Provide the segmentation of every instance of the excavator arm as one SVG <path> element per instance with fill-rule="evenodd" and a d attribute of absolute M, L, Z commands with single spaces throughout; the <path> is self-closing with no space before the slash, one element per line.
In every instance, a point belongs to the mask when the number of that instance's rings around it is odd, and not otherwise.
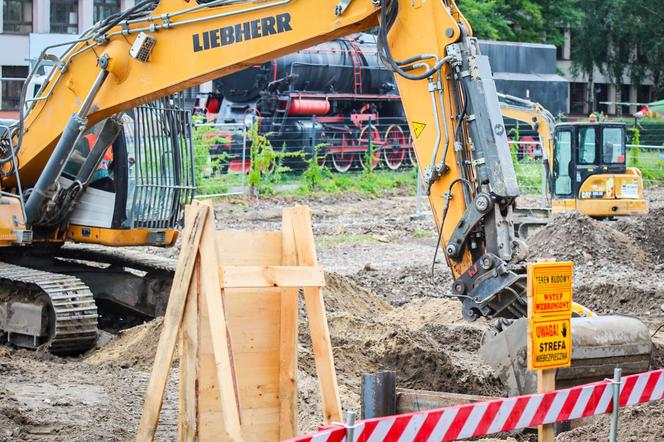
<path fill-rule="evenodd" d="M 414 138 L 415 152 L 423 174 L 445 258 L 454 276 L 453 295 L 462 300 L 464 316 L 471 321 L 481 316 L 525 317 L 523 260 L 526 255 L 525 246 L 515 239 L 510 216 L 518 188 L 488 58 L 482 56 L 471 29 L 452 0 L 332 0 L 214 1 L 164 0 L 157 2 L 141 2 L 128 11 L 101 22 L 87 32 L 58 59 L 48 79 L 21 122 L 13 143 L 23 187 L 31 189 L 25 208 L 27 226 L 38 226 L 59 192 L 54 184 L 85 128 L 138 105 L 311 45 L 378 26 L 379 49 L 384 62 L 394 70 L 405 110 Z M 3 187 L 13 187 L 16 176 L 6 172 Z M 109 123 L 107 133 L 112 134 L 118 131 Z"/>
<path fill-rule="evenodd" d="M 533 130 L 538 133 L 544 152 L 544 159 L 550 160 L 553 156 L 553 143 L 555 126 L 556 122 L 554 116 L 546 109 L 541 104 L 509 95 L 502 94 L 498 94 L 500 101 L 501 114 L 505 117 L 529 124 Z"/>

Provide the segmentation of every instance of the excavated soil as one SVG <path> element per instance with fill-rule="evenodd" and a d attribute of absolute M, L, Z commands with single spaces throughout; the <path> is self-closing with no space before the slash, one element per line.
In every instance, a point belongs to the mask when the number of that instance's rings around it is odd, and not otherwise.
<path fill-rule="evenodd" d="M 162 328 L 163 322 L 163 318 L 158 318 L 153 321 L 122 331 L 107 344 L 100 349 L 92 352 L 82 358 L 86 362 L 93 365 L 112 364 L 120 365 L 123 368 L 145 368 L 149 369 L 153 364 L 159 338 Z"/>
<path fill-rule="evenodd" d="M 311 203 L 319 261 L 327 271 L 324 294 L 343 409 L 358 411 L 361 373 L 395 368 L 400 387 L 498 396 L 503 395 L 503 387 L 476 352 L 487 323 L 462 321 L 459 302 L 448 297 L 451 279 L 443 261 L 436 263 L 436 279 L 432 284 L 430 271 L 435 248 L 436 233 L 430 216 L 415 217 L 415 198 L 368 199 L 351 195 L 318 197 L 309 202 L 299 198 L 278 198 L 256 201 L 239 199 L 215 202 L 218 227 L 279 230 L 282 207 L 299 203 Z M 46 354 L 0 347 L 0 440 L 134 440 L 162 322 L 158 319 L 115 335 L 104 345 L 80 357 L 63 359 Z M 532 236 L 528 242 L 532 257 L 575 261 L 575 300 L 600 313 L 623 313 L 637 315 L 654 331 L 664 320 L 660 305 L 664 302 L 663 233 L 664 191 L 648 192 L 652 211 L 650 215 L 606 224 L 575 213 L 558 216 L 553 223 Z M 299 360 L 299 431 L 311 431 L 321 424 L 320 400 L 304 310 L 301 305 Z M 658 403 L 630 408 L 621 414 L 621 440 L 664 440 L 664 406 Z M 177 433 L 177 363 L 171 374 L 157 440 L 174 440 Z M 606 417 L 577 422 L 578 427 L 557 440 L 606 440 L 608 429 Z M 664 367 L 664 329 L 654 337 L 653 367 Z M 178 250 L 149 249 L 151 253 L 174 257 Z M 520 440 L 533 440 L 532 433 L 515 436 Z M 494 440 L 513 440 L 506 436 Z"/>

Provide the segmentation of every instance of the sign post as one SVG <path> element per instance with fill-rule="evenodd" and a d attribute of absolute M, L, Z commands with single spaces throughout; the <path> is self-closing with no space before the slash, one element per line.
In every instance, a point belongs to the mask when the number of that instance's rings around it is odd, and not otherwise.
<path fill-rule="evenodd" d="M 570 366 L 572 351 L 571 322 L 572 292 L 573 262 L 541 262 L 528 265 L 528 285 L 527 289 L 529 322 L 528 329 L 528 370 L 536 370 L 538 377 L 538 393 L 542 393 L 555 390 L 555 377 L 557 368 Z M 554 435 L 553 424 L 538 426 L 538 441 L 543 442 L 554 442 Z"/>

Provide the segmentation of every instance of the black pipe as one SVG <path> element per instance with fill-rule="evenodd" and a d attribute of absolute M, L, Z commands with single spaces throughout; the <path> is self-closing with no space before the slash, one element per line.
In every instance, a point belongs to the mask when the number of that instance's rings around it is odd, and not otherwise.
<path fill-rule="evenodd" d="M 32 226 L 40 220 L 47 202 L 57 190 L 57 182 L 70 155 L 86 128 L 87 122 L 86 118 L 96 95 L 110 72 L 107 71 L 109 57 L 105 55 L 99 59 L 99 65 L 101 69 L 79 111 L 70 118 L 55 148 L 31 192 L 25 206 L 27 226 Z"/>
<path fill-rule="evenodd" d="M 57 144 L 49 160 L 44 168 L 27 201 L 25 207 L 28 226 L 32 226 L 35 222 L 41 218 L 43 209 L 47 200 L 51 198 L 56 190 L 56 182 L 62 171 L 67 160 L 81 133 L 85 128 L 84 121 L 79 118 L 75 113 L 70 119 Z"/>

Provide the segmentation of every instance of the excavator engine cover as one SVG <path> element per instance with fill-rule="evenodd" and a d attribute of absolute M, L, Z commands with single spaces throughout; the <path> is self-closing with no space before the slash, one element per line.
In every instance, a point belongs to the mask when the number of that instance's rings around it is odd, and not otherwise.
<path fill-rule="evenodd" d="M 614 367 L 620 367 L 624 376 L 649 370 L 652 344 L 648 328 L 636 318 L 623 316 L 594 317 L 572 318 L 572 367 L 558 369 L 556 377 L 556 388 L 563 388 L 601 380 L 612 377 Z M 536 372 L 527 370 L 527 334 L 528 320 L 524 318 L 515 321 L 501 332 L 486 338 L 480 350 L 480 354 L 493 369 L 504 385 L 509 396 L 535 393 L 537 389 L 537 379 Z"/>

